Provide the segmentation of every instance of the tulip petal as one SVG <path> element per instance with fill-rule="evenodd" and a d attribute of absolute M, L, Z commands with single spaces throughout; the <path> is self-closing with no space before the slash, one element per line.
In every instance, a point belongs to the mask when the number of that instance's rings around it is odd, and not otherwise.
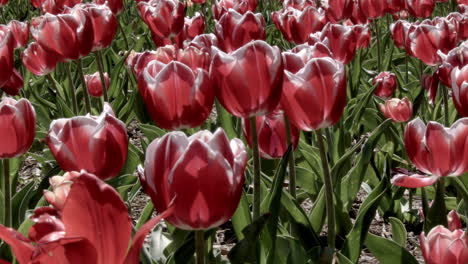
<path fill-rule="evenodd" d="M 433 185 L 438 179 L 439 178 L 435 176 L 431 176 L 416 174 L 409 175 L 405 174 L 396 174 L 391 180 L 392 184 L 398 186 L 408 188 L 419 188 Z"/>
<path fill-rule="evenodd" d="M 17 259 L 20 264 L 27 264 L 31 258 L 34 250 L 34 247 L 29 240 L 20 233 L 13 229 L 0 225 L 0 238 L 12 248 L 13 252 Z"/>

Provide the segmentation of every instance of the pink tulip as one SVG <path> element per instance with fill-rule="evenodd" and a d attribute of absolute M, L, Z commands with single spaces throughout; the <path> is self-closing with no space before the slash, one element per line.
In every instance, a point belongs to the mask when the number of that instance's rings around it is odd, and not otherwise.
<path fill-rule="evenodd" d="M 405 122 L 409 120 L 412 116 L 412 105 L 406 96 L 402 100 L 395 98 L 385 101 L 385 103 L 379 105 L 381 110 L 385 116 L 386 117 L 391 119 L 396 122 Z"/>

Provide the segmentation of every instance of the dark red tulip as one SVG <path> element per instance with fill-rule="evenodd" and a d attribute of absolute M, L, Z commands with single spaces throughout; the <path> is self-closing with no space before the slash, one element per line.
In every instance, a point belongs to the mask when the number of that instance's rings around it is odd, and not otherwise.
<path fill-rule="evenodd" d="M 31 0 L 31 4 L 36 8 L 41 9 L 42 13 L 44 14 L 48 13 L 53 14 L 58 14 L 62 12 L 68 7 L 72 7 L 82 2 L 82 0 Z"/>
<path fill-rule="evenodd" d="M 326 23 L 325 13 L 323 9 L 309 6 L 302 10 L 291 8 L 284 9 L 280 11 L 272 12 L 272 19 L 276 26 L 281 32 L 283 36 L 287 41 L 296 43 L 297 44 L 301 44 L 307 42 L 310 34 L 322 30 Z"/>
<path fill-rule="evenodd" d="M 392 24 L 391 23 L 390 29 L 395 45 L 399 48 L 405 48 L 406 46 L 408 36 L 408 32 L 412 24 L 404 20 L 399 20 Z"/>
<path fill-rule="evenodd" d="M 93 46 L 93 29 L 91 20 L 86 17 L 86 13 L 77 11 L 72 14 L 64 14 L 56 15 L 46 14 L 42 16 L 34 18 L 31 23 L 31 35 L 45 50 L 56 53 L 65 59 L 77 59 L 90 53 Z"/>
<path fill-rule="evenodd" d="M 231 9 L 225 13 L 215 25 L 215 33 L 217 37 L 220 48 L 226 52 L 230 52 L 239 48 L 253 40 L 266 40 L 265 25 L 265 21 L 261 13 L 257 13 L 255 14 L 249 11 L 244 14 L 241 14 Z"/>
<path fill-rule="evenodd" d="M 0 0 L 0 6 L 5 6 L 8 2 L 10 0 Z"/>
<path fill-rule="evenodd" d="M 36 75 L 41 76 L 45 75 L 53 71 L 58 63 L 62 60 L 58 54 L 46 50 L 40 45 L 36 42 L 31 42 L 28 46 L 23 52 L 22 57 L 22 61 L 26 68 L 31 72 Z"/>
<path fill-rule="evenodd" d="M 452 84 L 452 95 L 454 104 L 459 114 L 464 117 L 468 116 L 468 88 L 467 90 L 468 82 L 468 64 L 460 68 L 456 67 L 453 69 L 451 74 Z"/>
<path fill-rule="evenodd" d="M 151 0 L 147 2 L 139 2 L 137 6 L 141 17 L 152 33 L 156 38 L 165 39 L 176 36 L 184 27 L 184 18 L 185 14 L 183 2 L 176 0 Z"/>
<path fill-rule="evenodd" d="M 338 61 L 328 57 L 312 58 L 302 69 L 295 73 L 285 70 L 284 74 L 283 89 L 281 104 L 286 114 L 292 123 L 301 130 L 308 131 L 314 130 L 331 126 L 340 119 L 346 104 L 346 73 L 344 65 Z"/>
<path fill-rule="evenodd" d="M 468 236 L 461 228 L 453 230 L 450 230 L 441 225 L 438 225 L 430 230 L 426 237 L 423 231 L 420 236 L 421 250 L 426 264 L 445 264 L 449 263 L 454 264 L 463 264 L 468 262 Z"/>
<path fill-rule="evenodd" d="M 425 18 L 430 17 L 435 7 L 435 1 L 433 0 L 406 0 L 406 8 L 412 17 Z"/>
<path fill-rule="evenodd" d="M 233 115 L 244 118 L 266 114 L 274 110 L 280 101 L 283 70 L 283 66 L 280 49 L 272 46 L 263 41 L 257 40 L 249 43 L 229 54 L 219 51 L 214 55 L 211 67 L 210 74 L 216 85 L 216 95 L 221 104 Z"/>
<path fill-rule="evenodd" d="M 12 20 L 7 25 L 12 33 L 13 37 L 15 41 L 15 48 L 18 48 L 26 46 L 28 42 L 29 38 L 29 27 L 28 23 L 22 22 L 16 20 Z"/>
<path fill-rule="evenodd" d="M 390 98 L 397 87 L 397 81 L 396 76 L 394 73 L 388 72 L 380 72 L 373 80 L 373 84 L 376 85 L 374 92 L 375 95 L 383 98 Z"/>
<path fill-rule="evenodd" d="M 209 54 L 201 51 L 195 48 L 189 48 L 185 51 L 179 51 L 177 57 L 170 58 L 170 61 L 152 60 L 144 69 L 139 76 L 138 81 L 138 87 L 147 108 L 152 118 L 157 125 L 165 129 L 169 129 L 174 130 L 182 128 L 191 128 L 199 126 L 208 118 L 214 103 L 214 89 L 207 70 L 209 63 Z"/>
<path fill-rule="evenodd" d="M 409 120 L 412 116 L 413 112 L 412 107 L 412 103 L 408 100 L 407 96 L 402 99 L 396 98 L 389 99 L 391 100 L 386 100 L 384 104 L 379 105 L 381 110 L 386 118 L 390 118 L 391 119 L 395 122 L 405 122 Z"/>
<path fill-rule="evenodd" d="M 93 0 L 93 2 L 99 5 L 106 5 L 111 9 L 113 13 L 117 15 L 118 14 L 122 11 L 124 5 L 123 0 Z"/>
<path fill-rule="evenodd" d="M 284 113 L 281 111 L 275 111 L 263 116 L 257 116 L 256 121 L 259 149 L 261 156 L 266 159 L 273 159 L 280 158 L 284 155 L 288 148 L 286 134 L 286 130 L 284 117 Z M 249 119 L 243 119 L 242 126 L 244 135 L 246 138 L 249 145 L 252 146 L 252 141 L 250 123 Z M 299 129 L 291 124 L 291 138 L 294 149 L 296 148 L 299 140 Z"/>
<path fill-rule="evenodd" d="M 456 0 L 458 5 L 468 5 L 468 0 Z"/>
<path fill-rule="evenodd" d="M 14 54 L 15 40 L 13 35 L 8 27 L 4 25 L 0 25 L 0 87 L 9 81 L 13 73 L 14 65 Z"/>
<path fill-rule="evenodd" d="M 284 0 L 283 3 L 283 8 L 285 9 L 289 7 L 291 7 L 297 9 L 302 10 L 307 7 L 311 6 L 313 7 L 317 7 L 317 2 L 314 0 Z"/>
<path fill-rule="evenodd" d="M 354 0 L 353 2 L 353 6 L 352 13 L 350 17 L 350 20 L 355 24 L 368 24 L 369 22 L 368 17 L 364 14 L 362 9 L 360 8 L 358 0 Z"/>
<path fill-rule="evenodd" d="M 405 10 L 406 6 L 406 0 L 387 0 L 387 7 L 386 11 L 392 14 L 395 14 Z"/>
<path fill-rule="evenodd" d="M 325 0 L 321 1 L 321 6 L 325 11 L 326 16 L 328 20 L 334 23 L 335 23 L 348 18 L 351 17 L 353 9 L 353 0 Z"/>
<path fill-rule="evenodd" d="M 24 84 L 23 78 L 19 72 L 15 69 L 13 69 L 12 76 L 11 74 L 10 78 L 1 88 L 5 93 L 9 95 L 14 96 L 18 95 L 20 91 Z"/>
<path fill-rule="evenodd" d="M 184 26 L 182 30 L 179 34 L 175 36 L 174 40 L 177 45 L 177 46 L 182 48 L 183 46 L 184 41 L 189 41 L 200 35 L 204 33 L 205 29 L 205 20 L 203 16 L 198 12 L 196 12 L 194 16 L 190 18 L 191 17 L 185 17 L 184 20 Z"/>
<path fill-rule="evenodd" d="M 105 102 L 104 109 L 100 116 L 79 116 L 67 119 L 66 118 L 55 120 L 51 123 L 47 138 L 47 143 L 52 153 L 61 167 L 65 171 L 74 171 L 85 170 L 94 174 L 102 179 L 108 179 L 117 176 L 123 167 L 127 157 L 128 141 L 125 124 L 116 118 L 112 110 L 109 105 Z"/>
<path fill-rule="evenodd" d="M 327 46 L 321 42 L 318 42 L 313 45 L 304 44 L 298 45 L 289 51 L 282 52 L 283 61 L 284 65 L 284 69 L 292 73 L 295 73 L 302 69 L 307 63 L 310 59 L 321 57 L 332 57 L 331 52 Z"/>
<path fill-rule="evenodd" d="M 171 132 L 162 137 L 155 140 L 148 146 L 143 170 L 139 167 L 140 177 L 144 191 L 149 194 L 158 212 L 163 212 L 173 203 L 174 210 L 172 215 L 166 218 L 167 221 L 178 228 L 192 230 L 205 230 L 219 226 L 231 218 L 239 203 L 244 181 L 244 171 L 246 166 L 248 155 L 242 141 L 236 138 L 229 141 L 224 131 L 220 128 L 213 134 L 205 129 L 189 137 L 181 132 Z"/>
<path fill-rule="evenodd" d="M 0 103 L 0 124 L 8 124 L 0 127 L 0 158 L 11 158 L 19 156 L 27 152 L 33 143 L 35 135 L 35 131 L 36 115 L 33 107 L 27 99 L 21 99 L 18 101 L 12 98 L 4 97 Z"/>
<path fill-rule="evenodd" d="M 247 12 L 248 11 L 255 12 L 255 10 L 257 6 L 257 0 L 216 0 L 213 5 L 212 8 L 213 16 L 215 20 L 219 20 L 222 16 L 225 13 L 230 9 L 232 9 L 236 11 L 241 14 L 243 14 Z"/>
<path fill-rule="evenodd" d="M 463 42 L 457 47 L 449 51 L 447 55 L 439 52 L 438 54 L 442 59 L 442 63 L 438 69 L 438 76 L 440 80 L 444 85 L 448 87 L 452 87 L 451 73 L 454 67 L 462 67 L 468 64 L 468 42 Z"/>
<path fill-rule="evenodd" d="M 375 19 L 383 16 L 387 10 L 387 0 L 358 0 L 359 6 L 359 7 L 367 18 Z"/>
<path fill-rule="evenodd" d="M 357 31 L 353 30 L 354 26 L 345 26 L 338 24 L 334 24 L 328 23 L 323 29 L 320 35 L 320 39 L 328 46 L 333 55 L 333 58 L 345 64 L 349 63 L 354 57 L 357 49 L 358 37 L 362 36 L 358 36 Z M 311 42 L 308 43 L 312 44 Z"/>
<path fill-rule="evenodd" d="M 427 92 L 430 104 L 434 104 L 437 93 L 437 92 L 439 85 L 439 74 L 437 71 L 432 74 L 423 74 L 422 79 L 422 86 Z"/>
<path fill-rule="evenodd" d="M 427 128 L 424 122 L 417 118 L 406 125 L 404 140 L 407 154 L 414 165 L 421 171 L 427 174 L 437 177 L 454 176 L 458 176 L 468 171 L 468 163 L 465 154 L 465 143 L 468 132 L 468 118 L 463 118 L 456 121 L 450 128 L 446 128 L 440 124 L 432 121 L 428 123 Z"/>
<path fill-rule="evenodd" d="M 50 207 L 43 207 L 36 209 L 31 217 L 33 223 L 28 232 L 29 239 L 14 230 L 0 225 L 0 238 L 11 246 L 13 252 L 19 264 L 26 264 L 31 263 L 44 264 L 83 263 L 108 264 L 113 263 L 138 264 L 140 252 L 146 235 L 159 221 L 172 213 L 171 208 L 152 219 L 142 226 L 131 240 L 132 226 L 127 207 L 117 191 L 93 175 L 83 171 L 83 173 L 71 172 L 77 175 L 70 182 L 70 187 L 65 203 L 60 211 Z"/>
<path fill-rule="evenodd" d="M 91 96 L 98 97 L 102 96 L 103 93 L 102 84 L 99 72 L 97 72 L 91 75 L 84 75 L 88 91 Z M 105 84 L 106 86 L 106 90 L 108 90 L 110 86 L 110 80 L 109 76 L 107 72 L 106 72 L 102 75 L 104 75 Z"/>

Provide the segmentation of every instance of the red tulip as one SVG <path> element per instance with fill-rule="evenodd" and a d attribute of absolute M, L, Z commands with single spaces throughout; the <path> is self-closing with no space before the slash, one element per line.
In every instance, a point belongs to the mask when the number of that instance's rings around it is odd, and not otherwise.
<path fill-rule="evenodd" d="M 383 98 L 387 98 L 391 97 L 393 93 L 397 86 L 397 82 L 396 75 L 390 72 L 380 72 L 373 80 L 373 84 L 376 85 L 374 92 L 375 95 Z"/>
<path fill-rule="evenodd" d="M 292 124 L 302 130 L 308 131 L 328 127 L 333 125 L 340 119 L 346 104 L 346 73 L 344 65 L 333 59 L 326 56 L 321 58 L 313 58 L 300 70 L 296 74 L 285 70 L 283 84 L 283 94 L 281 99 L 281 103 Z"/>
<path fill-rule="evenodd" d="M 409 12 L 411 16 L 415 17 L 424 18 L 430 17 L 435 7 L 435 1 L 433 0 L 406 0 L 406 8 Z"/>
<path fill-rule="evenodd" d="M 122 11 L 123 7 L 123 0 L 93 0 L 93 2 L 99 5 L 106 5 L 111 9 L 113 13 L 117 15 L 118 14 Z"/>
<path fill-rule="evenodd" d="M 125 124 L 116 118 L 112 110 L 109 105 L 105 102 L 104 109 L 100 116 L 79 116 L 67 119 L 66 118 L 55 120 L 51 123 L 47 138 L 47 143 L 52 153 L 61 167 L 65 171 L 72 171 L 85 170 L 90 172 L 102 179 L 108 179 L 117 176 L 123 167 L 127 157 L 128 141 Z"/>
<path fill-rule="evenodd" d="M 225 13 L 215 25 L 215 32 L 221 49 L 226 52 L 231 52 L 239 48 L 253 40 L 266 40 L 265 25 L 265 21 L 261 13 L 253 13 L 248 11 L 243 15 L 231 9 Z"/>
<path fill-rule="evenodd" d="M 35 263 L 40 264 L 87 263 L 103 264 L 116 263 L 139 264 L 139 255 L 146 235 L 161 219 L 172 213 L 172 208 L 152 219 L 140 228 L 133 238 L 129 249 L 132 227 L 127 207 L 117 191 L 93 175 L 85 172 L 78 173 L 72 172 L 77 175 L 72 181 L 68 196 L 60 212 L 50 207 L 44 207 L 36 209 L 31 219 L 34 223 L 28 232 L 29 240 L 20 233 L 12 229 L 0 225 L 0 238 L 10 245 L 19 264 Z"/>
<path fill-rule="evenodd" d="M 61 56 L 53 52 L 47 51 L 40 45 L 36 42 L 31 42 L 28 46 L 23 52 L 22 57 L 22 61 L 26 68 L 31 72 L 36 75 L 41 76 L 45 75 L 53 71 L 56 67 L 57 63 L 61 61 Z"/>
<path fill-rule="evenodd" d="M 359 31 L 354 30 L 354 27 L 363 27 L 361 26 L 345 26 L 338 24 L 332 24 L 330 23 L 325 26 L 320 34 L 316 34 L 321 37 L 320 38 L 322 42 L 328 46 L 333 55 L 333 58 L 339 61 L 344 64 L 348 63 L 354 58 L 356 51 L 358 47 L 358 37 L 361 38 L 361 34 L 358 35 Z M 312 43 L 316 40 L 313 38 L 309 40 L 309 44 L 314 44 Z M 364 45 L 363 44 L 362 38 L 360 45 Z"/>
<path fill-rule="evenodd" d="M 151 0 L 147 2 L 139 2 L 137 6 L 141 17 L 145 23 L 149 28 L 152 34 L 157 38 L 163 39 L 170 38 L 175 36 L 183 29 L 184 25 L 184 3 L 177 0 Z"/>
<path fill-rule="evenodd" d="M 30 102 L 26 99 L 21 99 L 18 101 L 12 98 L 4 97 L 0 103 L 0 122 L 3 124 L 8 124 L 0 127 L 0 158 L 11 158 L 19 156 L 27 152 L 33 143 L 35 135 L 35 127 L 36 117 L 34 109 Z"/>
<path fill-rule="evenodd" d="M 429 103 L 432 104 L 435 102 L 436 97 L 439 84 L 439 75 L 437 71 L 431 75 L 427 74 L 423 74 L 422 79 L 422 87 L 427 91 L 429 99 Z"/>
<path fill-rule="evenodd" d="M 87 75 L 83 76 L 85 77 L 86 84 L 88 91 L 91 96 L 98 97 L 102 96 L 103 93 L 102 84 L 99 72 L 97 72 L 91 75 Z M 106 86 L 106 90 L 108 90 L 110 85 L 110 80 L 109 76 L 107 72 L 106 72 L 102 75 L 104 75 L 105 84 Z"/>
<path fill-rule="evenodd" d="M 314 0 L 284 0 L 283 3 L 283 8 L 285 9 L 289 7 L 293 7 L 291 8 L 302 10 L 309 6 L 316 7 L 317 7 L 317 2 Z"/>
<path fill-rule="evenodd" d="M 386 118 L 390 118 L 391 119 L 395 122 L 405 122 L 409 120 L 411 118 L 413 110 L 412 109 L 412 105 L 410 101 L 409 101 L 407 97 L 402 98 L 404 99 L 393 98 L 385 101 L 385 104 L 381 104 L 379 105 L 381 110 Z"/>
<path fill-rule="evenodd" d="M 233 115 L 244 118 L 266 114 L 274 110 L 277 106 L 279 102 L 281 94 L 281 86 L 283 70 L 283 65 L 279 48 L 271 46 L 263 41 L 257 40 L 249 43 L 229 54 L 219 51 L 213 57 L 210 74 L 216 85 L 216 95 L 221 104 Z"/>
<path fill-rule="evenodd" d="M 9 79 L 1 88 L 5 93 L 9 95 L 14 96 L 18 95 L 20 91 L 24 84 L 23 78 L 19 72 L 15 69 L 13 69 L 13 72 Z"/>
<path fill-rule="evenodd" d="M 321 3 L 321 7 L 325 9 L 325 13 L 328 20 L 334 23 L 348 18 L 351 17 L 353 9 L 353 0 L 323 0 Z"/>
<path fill-rule="evenodd" d="M 451 231 L 453 231 L 457 229 L 462 229 L 462 225 L 460 217 L 456 211 L 455 210 L 451 210 L 447 216 L 448 228 Z"/>
<path fill-rule="evenodd" d="M 243 14 L 247 12 L 247 11 L 251 11 L 254 12 L 257 6 L 257 0 L 216 0 L 213 5 L 212 8 L 213 16 L 215 20 L 219 20 L 222 16 L 225 13 L 230 9 L 232 9 L 238 12 L 238 13 Z"/>
<path fill-rule="evenodd" d="M 202 34 L 205 30 L 205 20 L 203 16 L 198 12 L 196 12 L 194 16 L 190 18 L 191 17 L 185 17 L 184 20 L 184 26 L 182 30 L 179 34 L 175 36 L 174 40 L 178 47 L 183 47 L 183 42 L 187 40 L 189 41 Z"/>
<path fill-rule="evenodd" d="M 452 83 L 452 94 L 454 105 L 458 112 L 462 116 L 468 116 L 468 110 L 467 106 L 468 100 L 468 88 L 467 90 L 468 82 L 468 65 L 466 65 L 461 68 L 455 67 L 452 71 L 451 75 Z"/>
<path fill-rule="evenodd" d="M 444 264 L 448 263 L 455 264 L 463 264 L 468 262 L 468 237 L 462 229 L 450 230 L 441 225 L 438 225 L 430 230 L 427 237 L 423 231 L 420 236 L 421 249 L 424 259 L 427 264 Z"/>
<path fill-rule="evenodd" d="M 457 4 L 460 5 L 468 5 L 468 0 L 457 0 Z"/>
<path fill-rule="evenodd" d="M 197 36 L 193 39 L 194 40 L 184 42 L 184 48 L 190 47 L 194 47 L 201 50 L 205 52 L 211 53 L 212 47 L 218 47 L 218 41 L 215 35 L 213 34 L 202 34 Z"/>
<path fill-rule="evenodd" d="M 8 2 L 10 0 L 0 0 L 0 6 L 5 6 Z"/>
<path fill-rule="evenodd" d="M 362 9 L 360 8 L 358 0 L 354 0 L 353 3 L 353 7 L 350 19 L 354 24 L 368 24 L 369 22 L 368 17 L 364 14 Z"/>
<path fill-rule="evenodd" d="M 464 15 L 461 14 L 457 12 L 454 12 L 449 14 L 446 18 L 449 21 L 453 24 L 457 33 L 457 39 L 458 41 L 462 41 L 468 39 L 468 16 Z"/>
<path fill-rule="evenodd" d="M 206 130 L 200 131 L 188 138 L 183 132 L 171 132 L 162 137 L 155 140 L 149 145 L 146 152 L 145 169 L 139 168 L 142 185 L 145 192 L 149 194 L 158 213 L 164 211 L 173 203 L 174 210 L 172 215 L 168 217 L 167 221 L 178 228 L 192 230 L 204 230 L 219 226 L 231 218 L 239 203 L 244 181 L 244 173 L 248 156 L 244 144 L 237 138 L 230 141 L 220 127 L 214 134 Z"/>
<path fill-rule="evenodd" d="M 387 0 L 387 9 L 386 11 L 392 14 L 394 14 L 403 11 L 407 11 L 405 10 L 406 6 L 406 0 Z"/>
<path fill-rule="evenodd" d="M 314 58 L 323 57 L 332 57 L 331 52 L 327 46 L 321 42 L 318 42 L 313 45 L 304 44 L 298 45 L 289 51 L 286 51 L 282 53 L 283 60 L 284 64 L 284 69 L 292 73 L 296 73 L 300 70 L 306 65 L 308 61 Z"/>
<path fill-rule="evenodd" d="M 81 175 L 77 172 L 67 172 L 62 176 L 54 176 L 48 179 L 51 187 L 52 187 L 52 191 L 44 190 L 44 197 L 48 203 L 52 205 L 58 210 L 63 210 L 64 206 L 72 185 L 73 181 Z"/>
<path fill-rule="evenodd" d="M 86 16 L 85 12 L 75 12 L 72 14 L 64 14 L 56 15 L 46 14 L 40 17 L 33 18 L 30 29 L 32 36 L 45 50 L 56 53 L 65 59 L 77 59 L 90 53 L 93 45 L 93 29 L 91 21 Z"/>
<path fill-rule="evenodd" d="M 15 41 L 15 48 L 18 48 L 26 46 L 28 42 L 29 38 L 29 27 L 28 23 L 22 22 L 16 20 L 12 20 L 7 25 L 12 33 L 13 37 Z"/>
<path fill-rule="evenodd" d="M 406 46 L 408 36 L 408 32 L 412 24 L 404 20 L 399 20 L 392 24 L 391 23 L 390 29 L 395 45 L 399 48 L 405 48 Z"/>
<path fill-rule="evenodd" d="M 0 86 L 2 86 L 9 81 L 13 73 L 14 65 L 14 52 L 15 40 L 13 35 L 7 26 L 3 25 L 0 25 Z"/>
<path fill-rule="evenodd" d="M 387 0 L 358 0 L 359 6 L 362 11 L 367 18 L 375 19 L 383 16 L 387 10 Z"/>
<path fill-rule="evenodd" d="M 68 7 L 72 7 L 76 5 L 77 4 L 82 2 L 82 0 L 31 0 L 31 4 L 36 8 L 37 8 L 41 9 L 42 13 L 58 14 L 60 13 Z"/>
<path fill-rule="evenodd" d="M 291 8 L 284 9 L 280 11 L 273 12 L 272 17 L 273 21 L 278 29 L 281 31 L 283 36 L 287 41 L 296 43 L 297 44 L 305 43 L 307 40 L 310 34 L 322 30 L 326 23 L 325 13 L 323 9 L 309 6 L 302 10 Z"/>
<path fill-rule="evenodd" d="M 457 47 L 449 51 L 447 55 L 439 52 L 438 54 L 442 59 L 442 63 L 438 69 L 438 75 L 441 81 L 444 85 L 448 87 L 452 87 L 451 73 L 454 67 L 462 67 L 468 64 L 468 42 L 463 42 Z"/>
<path fill-rule="evenodd" d="M 256 119 L 257 132 L 260 155 L 266 159 L 271 159 L 280 158 L 284 155 L 288 148 L 286 134 L 286 130 L 284 117 L 284 113 L 281 111 L 275 111 L 263 116 L 257 116 Z M 252 139 L 249 119 L 243 119 L 242 126 L 244 135 L 246 138 L 249 145 L 252 146 Z M 291 124 L 291 138 L 294 149 L 296 148 L 299 140 L 299 129 Z"/>

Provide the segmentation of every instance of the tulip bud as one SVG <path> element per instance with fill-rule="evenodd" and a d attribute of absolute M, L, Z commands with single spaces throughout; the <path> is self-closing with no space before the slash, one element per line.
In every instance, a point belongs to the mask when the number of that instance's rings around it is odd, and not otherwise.
<path fill-rule="evenodd" d="M 86 84 L 88 91 L 91 96 L 98 97 L 102 96 L 103 92 L 102 84 L 99 72 L 97 72 L 91 75 L 87 75 L 83 76 L 85 77 Z M 105 84 L 106 86 L 106 90 L 108 90 L 110 85 L 110 80 L 109 76 L 107 72 L 106 72 L 102 75 L 104 75 Z"/>
<path fill-rule="evenodd" d="M 140 166 L 139 173 L 144 191 L 149 194 L 158 212 L 164 212 L 172 203 L 173 214 L 165 219 L 170 223 L 178 228 L 190 230 L 205 230 L 219 226 L 230 219 L 238 206 L 242 192 L 242 188 L 244 181 L 244 173 L 248 156 L 244 144 L 237 138 L 229 141 L 224 131 L 220 128 L 213 134 L 206 130 L 200 131 L 188 138 L 183 132 L 171 132 L 162 137 L 155 140 L 147 147 L 144 172 Z"/>
<path fill-rule="evenodd" d="M 52 191 L 46 190 L 44 192 L 44 196 L 48 203 L 49 203 L 59 210 L 62 210 L 74 179 L 80 176 L 80 173 L 76 172 L 67 172 L 62 176 L 54 176 L 49 179 L 49 182 L 52 188 Z"/>
<path fill-rule="evenodd" d="M 464 264 L 468 262 L 468 237 L 462 229 L 458 229 L 451 231 L 443 226 L 439 225 L 430 230 L 427 236 L 422 231 L 420 238 L 421 250 L 425 261 L 429 264 L 443 264 L 447 263 L 456 264 Z"/>
<path fill-rule="evenodd" d="M 46 140 L 51 151 L 61 168 L 65 171 L 76 171 L 85 170 L 104 180 L 117 176 L 123 167 L 126 161 L 128 146 L 128 137 L 126 131 L 125 124 L 116 118 L 108 103 L 104 103 L 104 110 L 100 116 L 79 116 L 67 119 L 65 118 L 54 120 L 51 124 Z"/>
<path fill-rule="evenodd" d="M 17 157 L 27 152 L 33 143 L 35 135 L 35 131 L 36 115 L 33 107 L 27 99 L 21 99 L 18 101 L 12 98 L 4 97 L 0 103 L 0 124 L 8 124 L 0 127 L 0 159 Z"/>
<path fill-rule="evenodd" d="M 395 98 L 385 101 L 385 104 L 381 104 L 379 105 L 381 110 L 387 119 L 388 118 L 389 118 L 396 122 L 405 122 L 409 120 L 411 118 L 412 114 L 412 105 L 406 96 L 402 100 Z"/>
<path fill-rule="evenodd" d="M 286 127 L 283 111 L 277 110 L 264 116 L 257 116 L 256 119 L 257 134 L 260 154 L 264 159 L 273 159 L 280 158 L 284 155 L 288 148 L 286 134 Z M 244 135 L 246 138 L 249 145 L 252 146 L 252 137 L 249 119 L 243 119 L 242 126 Z M 296 148 L 299 140 L 299 129 L 291 124 L 291 140 L 294 148 Z"/>
<path fill-rule="evenodd" d="M 380 72 L 373 80 L 373 84 L 376 85 L 374 92 L 375 95 L 383 98 L 387 98 L 391 97 L 393 93 L 397 86 L 397 81 L 396 76 L 394 73 L 388 72 Z"/>
<path fill-rule="evenodd" d="M 460 218 L 458 214 L 455 210 L 451 210 L 447 216 L 448 227 L 450 231 L 454 231 L 462 228 L 462 224 Z"/>

